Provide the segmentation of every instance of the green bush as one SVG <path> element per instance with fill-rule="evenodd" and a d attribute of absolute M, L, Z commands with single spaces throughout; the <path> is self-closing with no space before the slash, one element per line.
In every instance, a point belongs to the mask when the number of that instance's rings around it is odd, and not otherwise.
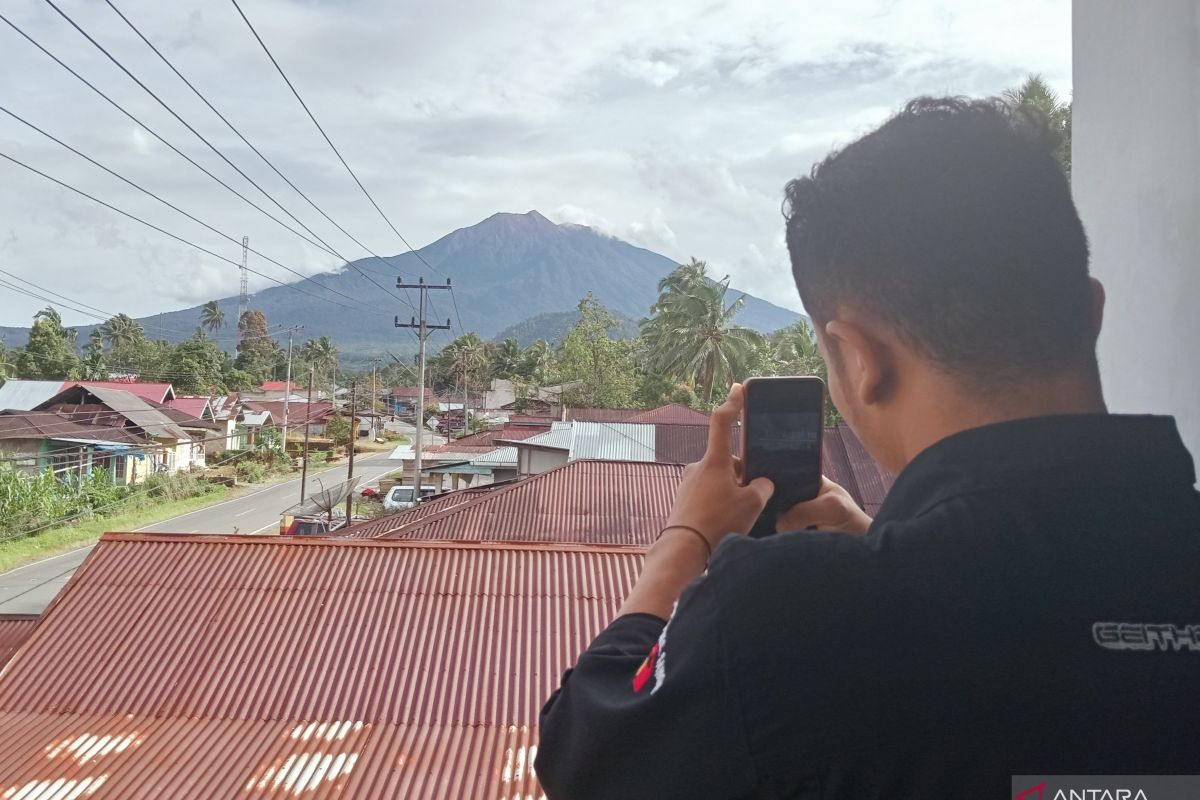
<path fill-rule="evenodd" d="M 308 455 L 309 463 L 309 467 L 326 465 L 329 459 L 329 451 L 320 451 L 310 450 Z"/>
<path fill-rule="evenodd" d="M 265 479 L 267 472 L 265 467 L 261 464 L 251 461 L 244 461 L 237 464 L 236 473 L 238 478 L 250 483 L 256 483 L 261 482 Z"/>

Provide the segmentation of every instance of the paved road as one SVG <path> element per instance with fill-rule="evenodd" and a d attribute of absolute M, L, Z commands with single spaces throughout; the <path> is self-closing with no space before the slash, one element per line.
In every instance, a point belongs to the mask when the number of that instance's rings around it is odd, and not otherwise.
<path fill-rule="evenodd" d="M 252 533 L 263 532 L 279 525 L 280 512 L 299 501 L 299 477 L 256 490 L 246 495 L 185 514 L 139 529 L 143 532 L 194 533 Z M 44 610 L 91 550 L 91 545 L 73 551 L 24 566 L 0 575 L 0 613 L 37 614 Z M 386 454 L 374 454 L 367 456 L 356 456 L 355 477 L 365 482 L 373 482 L 385 474 L 399 467 L 399 462 L 389 461 Z M 345 464 L 309 475 L 306 491 L 311 492 L 345 479 L 347 468 Z"/>

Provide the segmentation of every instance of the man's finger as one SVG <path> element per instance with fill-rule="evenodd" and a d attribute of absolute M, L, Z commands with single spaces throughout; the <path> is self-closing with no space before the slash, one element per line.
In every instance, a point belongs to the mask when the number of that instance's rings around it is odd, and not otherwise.
<path fill-rule="evenodd" d="M 721 463 L 728 462 L 732 457 L 731 434 L 734 425 L 740 417 L 743 401 L 741 384 L 733 384 L 724 403 L 712 412 L 710 419 L 709 436 L 706 458 Z"/>
<path fill-rule="evenodd" d="M 833 524 L 836 520 L 840 510 L 837 500 L 827 495 L 822 495 L 812 500 L 801 503 L 794 506 L 778 516 L 776 526 L 779 532 L 802 530 L 811 526 L 820 526 Z"/>
<path fill-rule="evenodd" d="M 775 490 L 773 482 L 769 479 L 764 477 L 754 479 L 746 487 L 756 494 L 760 502 L 760 510 L 769 501 Z"/>

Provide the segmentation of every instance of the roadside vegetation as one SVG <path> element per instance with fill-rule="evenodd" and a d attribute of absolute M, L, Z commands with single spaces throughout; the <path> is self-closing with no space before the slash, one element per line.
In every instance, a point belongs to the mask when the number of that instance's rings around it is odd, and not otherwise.
<path fill-rule="evenodd" d="M 0 573 L 44 558 L 48 558 L 95 542 L 103 533 L 111 531 L 133 531 L 175 516 L 199 509 L 228 498 L 230 491 L 229 487 L 210 485 L 210 489 L 204 493 L 182 499 L 164 499 L 167 495 L 152 495 L 140 500 L 129 499 L 120 507 L 69 523 L 44 529 L 33 535 L 0 539 Z"/>

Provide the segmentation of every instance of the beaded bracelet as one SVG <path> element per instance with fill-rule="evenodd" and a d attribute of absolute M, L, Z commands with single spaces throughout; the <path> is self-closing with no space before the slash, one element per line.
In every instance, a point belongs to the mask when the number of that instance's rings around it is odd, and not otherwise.
<path fill-rule="evenodd" d="M 691 532 L 697 536 L 704 545 L 706 552 L 706 565 L 712 554 L 712 548 L 706 536 L 700 531 L 693 527 L 685 525 L 670 525 L 663 528 L 657 535 L 656 540 L 661 539 L 662 535 L 669 530 L 674 529 L 680 529 Z"/>

